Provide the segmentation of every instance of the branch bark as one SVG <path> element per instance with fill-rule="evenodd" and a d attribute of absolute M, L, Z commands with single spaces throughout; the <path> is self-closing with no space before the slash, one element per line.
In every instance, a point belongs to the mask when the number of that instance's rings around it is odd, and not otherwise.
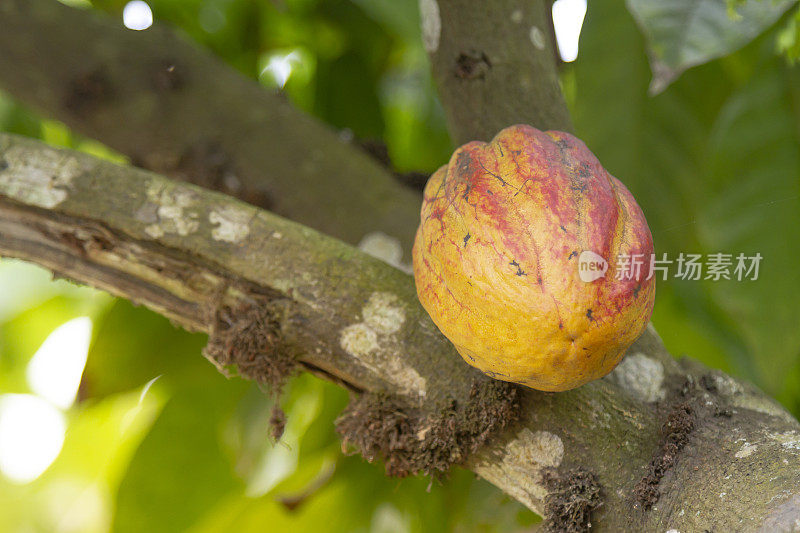
<path fill-rule="evenodd" d="M 471 386 L 489 381 L 464 363 L 419 306 L 411 277 L 336 240 L 220 194 L 174 182 L 148 172 L 119 166 L 9 135 L 0 135 L 0 254 L 36 262 L 64 275 L 151 307 L 186 328 L 213 333 L 213 318 L 221 307 L 245 307 L 264 300 L 279 329 L 280 342 L 311 369 L 359 390 L 389 393 L 430 413 L 454 402 L 468 402 Z M 688 360 L 674 361 L 651 328 L 633 345 L 625 361 L 610 376 L 567 393 L 551 394 L 522 390 L 523 417 L 468 460 L 467 466 L 539 513 L 545 514 L 553 486 L 547 483 L 549 472 L 564 473 L 577 466 L 594 473 L 601 485 L 604 505 L 595 511 L 594 525 L 609 530 L 791 530 L 800 516 L 800 424 L 760 391 Z M 665 439 L 660 429 L 669 415 L 686 405 L 693 415 L 693 430 L 685 433 L 683 445 L 663 467 L 657 486 L 662 496 L 649 511 L 639 503 L 635 484 L 650 473 L 653 459 L 664 459 Z"/>
<path fill-rule="evenodd" d="M 549 37 L 548 4 L 542 1 L 492 0 L 487 8 L 470 0 L 421 0 L 420 4 L 425 44 L 431 59 L 434 75 L 446 114 L 451 134 L 457 145 L 473 140 L 489 140 L 502 129 L 513 124 L 526 123 L 543 130 L 571 130 L 571 122 L 561 91 L 554 58 L 553 44 Z"/>
<path fill-rule="evenodd" d="M 379 232 L 398 240 L 410 263 L 411 242 L 418 222 L 420 195 L 397 182 L 384 168 L 325 126 L 291 106 L 279 93 L 271 92 L 159 24 L 143 32 L 129 31 L 122 24 L 96 11 L 68 7 L 55 0 L 0 0 L 0 86 L 23 102 L 128 156 L 135 165 L 229 194 L 356 245 L 369 233 Z"/>

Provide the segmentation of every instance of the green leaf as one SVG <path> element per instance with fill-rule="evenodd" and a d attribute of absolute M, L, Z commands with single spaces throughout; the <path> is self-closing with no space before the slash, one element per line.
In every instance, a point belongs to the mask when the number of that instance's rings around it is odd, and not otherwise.
<path fill-rule="evenodd" d="M 198 347 L 189 343 L 179 351 L 170 351 L 160 356 L 184 359 L 183 364 L 170 368 L 162 368 L 163 376 L 154 385 L 162 387 L 169 398 L 160 415 L 137 450 L 120 485 L 112 530 L 120 532 L 137 531 L 160 532 L 183 531 L 199 520 L 221 499 L 232 493 L 241 493 L 245 486 L 236 474 L 232 459 L 224 447 L 224 433 L 242 397 L 254 388 L 254 384 L 237 378 L 228 380 L 200 355 Z M 132 326 L 132 334 L 136 334 L 136 327 Z"/>
<path fill-rule="evenodd" d="M 116 300 L 106 313 L 95 321 L 94 338 L 89 350 L 82 386 L 83 396 L 97 398 L 140 387 L 152 379 L 163 375 L 169 380 L 178 381 L 193 373 L 206 373 L 205 365 L 210 366 L 200 355 L 207 337 L 199 334 L 190 334 L 175 327 L 165 318 L 144 308 L 136 307 L 126 300 Z"/>
<path fill-rule="evenodd" d="M 521 532 L 532 531 L 534 524 L 541 522 L 542 518 L 485 480 L 477 478 L 472 472 L 458 468 L 452 470 L 447 489 L 448 494 L 449 520 L 448 531 L 483 531 Z"/>
<path fill-rule="evenodd" d="M 752 0 L 737 3 L 736 7 L 730 7 L 725 0 L 626 0 L 627 6 L 636 19 L 648 42 L 648 51 L 653 76 L 650 86 L 650 93 L 658 94 L 687 69 L 738 50 L 763 32 L 777 20 L 796 1 L 792 0 Z"/>
<path fill-rule="evenodd" d="M 386 123 L 385 138 L 393 165 L 400 171 L 417 171 L 426 170 L 432 172 L 447 160 L 452 152 L 453 148 L 446 126 L 443 110 L 439 101 L 430 72 L 430 66 L 426 54 L 420 42 L 403 49 L 400 63 L 386 72 L 381 83 L 381 100 Z"/>
<path fill-rule="evenodd" d="M 800 58 L 800 9 L 797 9 L 785 24 L 778 34 L 776 40 L 776 47 L 778 52 L 784 55 L 789 63 L 793 65 L 797 63 Z"/>
<path fill-rule="evenodd" d="M 120 533 L 146 531 L 153 533 L 182 531 L 198 521 L 221 499 L 232 493 L 241 493 L 244 485 L 235 473 L 231 459 L 223 450 L 223 432 L 239 401 L 254 385 L 239 379 L 226 380 L 215 368 L 195 352 L 196 371 L 182 373 L 179 379 L 165 376 L 165 388 L 171 396 L 150 431 L 137 450 L 121 483 L 117 497 L 117 507 L 112 530 Z"/>
<path fill-rule="evenodd" d="M 800 331 L 797 327 L 797 304 L 800 299 L 800 271 L 797 264 L 797 251 L 800 247 L 800 158 L 797 148 L 800 144 L 800 117 L 796 110 L 799 103 L 796 74 L 789 70 L 777 56 L 763 63 L 751 79 L 727 100 L 712 128 L 710 139 L 707 204 L 699 214 L 697 232 L 706 249 L 743 252 L 749 255 L 760 253 L 763 258 L 757 281 L 740 282 L 734 279 L 710 284 L 712 297 L 739 328 L 744 340 L 756 362 L 757 381 L 772 395 L 779 393 L 784 386 L 787 369 L 794 365 L 800 352 Z"/>
<path fill-rule="evenodd" d="M 40 136 L 41 132 L 41 124 L 37 117 L 31 112 L 21 107 L 9 96 L 0 91 L 0 131 L 18 134 L 36 138 Z"/>
<path fill-rule="evenodd" d="M 414 0 L 351 0 L 373 19 L 409 42 L 421 40 L 420 21 L 418 2 Z"/>
<path fill-rule="evenodd" d="M 359 54 L 349 52 L 332 61 L 319 61 L 317 69 L 317 90 L 315 96 L 314 113 L 337 128 L 349 128 L 358 138 L 380 138 L 384 129 L 384 125 L 377 96 L 377 81 L 375 75 Z"/>

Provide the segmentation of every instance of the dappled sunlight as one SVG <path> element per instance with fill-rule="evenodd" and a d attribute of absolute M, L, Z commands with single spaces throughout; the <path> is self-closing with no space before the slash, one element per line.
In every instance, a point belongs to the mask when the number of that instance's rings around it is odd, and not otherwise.
<path fill-rule="evenodd" d="M 126 4 L 123 10 L 123 24 L 128 28 L 134 30 L 144 30 L 150 27 L 153 23 L 153 17 L 151 8 L 147 3 L 141 0 L 132 0 Z"/>
<path fill-rule="evenodd" d="M 66 431 L 66 420 L 61 410 L 69 408 L 74 402 L 86 361 L 93 323 L 89 317 L 79 317 L 63 324 L 52 332 L 37 351 L 28 365 L 26 374 L 30 389 L 34 394 L 5 394 L 0 398 L 0 470 L 10 480 L 22 483 L 30 482 L 43 473 L 57 457 L 63 445 Z"/>
<path fill-rule="evenodd" d="M 89 317 L 80 317 L 69 321 L 54 330 L 48 337 L 30 361 L 27 370 L 27 378 L 32 391 L 61 409 L 66 409 L 71 406 L 76 396 L 87 357 L 93 324 Z"/>
<path fill-rule="evenodd" d="M 559 52 L 563 61 L 568 62 L 574 61 L 578 55 L 580 33 L 587 8 L 586 0 L 556 0 L 552 6 L 552 13 L 553 21 Z"/>
<path fill-rule="evenodd" d="M 294 50 L 284 54 L 277 53 L 270 56 L 267 60 L 266 64 L 261 71 L 260 76 L 261 80 L 265 76 L 270 76 L 274 81 L 278 87 L 283 88 L 291 75 L 296 65 L 301 59 L 300 53 Z"/>
<path fill-rule="evenodd" d="M 54 531 L 61 533 L 75 533 L 107 530 L 111 519 L 111 495 L 104 483 L 85 483 L 73 478 L 60 480 L 49 484 L 42 492 L 47 521 Z"/>
<path fill-rule="evenodd" d="M 39 477 L 55 460 L 63 446 L 66 428 L 65 416 L 58 409 L 45 400 L 34 395 L 26 394 L 5 394 L 0 397 L 0 470 L 7 479 L 19 483 L 27 483 Z"/>

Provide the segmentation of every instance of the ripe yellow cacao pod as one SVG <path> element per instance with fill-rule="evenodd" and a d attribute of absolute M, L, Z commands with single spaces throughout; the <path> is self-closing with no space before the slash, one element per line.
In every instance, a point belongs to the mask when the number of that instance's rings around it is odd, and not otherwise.
<path fill-rule="evenodd" d="M 467 362 L 495 378 L 546 391 L 565 391 L 606 375 L 618 364 L 627 348 L 642 333 L 651 316 L 655 292 L 655 278 L 648 275 L 653 248 L 652 238 L 642 211 L 624 185 L 605 170 L 583 142 L 569 134 L 556 131 L 543 132 L 524 124 L 503 129 L 490 143 L 472 142 L 457 149 L 448 163 L 436 171 L 426 185 L 419 227 L 413 249 L 413 265 L 418 297 L 434 322 Z"/>

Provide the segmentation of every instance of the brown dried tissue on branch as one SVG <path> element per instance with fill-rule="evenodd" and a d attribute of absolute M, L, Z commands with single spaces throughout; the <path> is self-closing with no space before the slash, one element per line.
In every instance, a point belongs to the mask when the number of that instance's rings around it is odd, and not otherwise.
<path fill-rule="evenodd" d="M 694 430 L 696 423 L 695 410 L 689 402 L 685 401 L 674 404 L 671 408 L 662 427 L 662 436 L 659 445 L 647 467 L 647 474 L 634 486 L 634 495 L 636 502 L 646 510 L 650 509 L 659 500 L 661 493 L 659 485 L 665 474 L 674 466 L 681 451 L 687 444 L 690 433 Z"/>
<path fill-rule="evenodd" d="M 481 377 L 473 383 L 468 401 L 461 406 L 454 401 L 449 407 L 438 413 L 432 414 L 409 408 L 387 395 L 366 393 L 354 399 L 335 423 L 343 441 L 343 448 L 353 447 L 370 462 L 379 458 L 383 459 L 387 475 L 402 477 L 415 474 L 423 474 L 438 478 L 442 477 L 452 465 L 462 463 L 491 437 L 518 419 L 521 408 L 517 386 Z"/>
<path fill-rule="evenodd" d="M 545 501 L 545 514 L 547 518 L 547 530 L 554 533 L 581 533 L 591 530 L 591 513 L 603 504 L 601 489 L 595 474 L 583 468 L 578 467 L 560 475 L 555 471 L 546 472 L 544 476 L 544 484 L 548 491 Z"/>
<path fill-rule="evenodd" d="M 298 371 L 298 362 L 283 342 L 281 332 L 281 300 L 275 296 L 242 291 L 243 295 L 234 303 L 221 302 L 212 312 L 209 340 L 202 353 L 224 373 L 234 366 L 239 375 L 268 387 L 274 397 L 275 405 L 270 421 L 273 438 L 279 441 L 286 423 L 286 417 L 279 405 L 279 398 L 283 387 L 288 379 Z M 220 301 L 232 290 L 226 287 L 220 297 Z"/>

